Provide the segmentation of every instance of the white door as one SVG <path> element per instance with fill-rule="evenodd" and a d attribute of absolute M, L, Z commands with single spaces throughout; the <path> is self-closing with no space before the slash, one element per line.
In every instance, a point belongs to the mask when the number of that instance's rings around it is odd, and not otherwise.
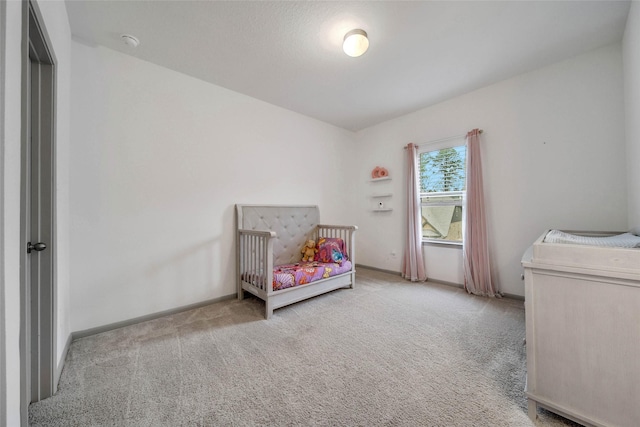
<path fill-rule="evenodd" d="M 21 396 L 24 424 L 28 404 L 50 396 L 54 393 L 55 363 L 55 293 L 54 268 L 55 264 L 54 241 L 54 223 L 55 187 L 54 182 L 55 144 L 55 70 L 52 52 L 48 48 L 44 31 L 30 2 L 25 2 L 27 10 L 28 57 L 23 59 L 23 106 L 22 177 L 22 227 L 23 257 L 22 282 L 23 318 L 21 331 L 22 359 L 22 378 L 23 392 Z"/>

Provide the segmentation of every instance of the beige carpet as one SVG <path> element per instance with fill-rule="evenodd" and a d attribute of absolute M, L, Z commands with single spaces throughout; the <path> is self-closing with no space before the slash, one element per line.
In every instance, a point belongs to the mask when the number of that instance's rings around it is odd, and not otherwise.
<path fill-rule="evenodd" d="M 526 416 L 525 379 L 524 318 L 523 302 L 509 299 L 498 300 L 471 296 L 457 288 L 434 284 L 411 284 L 398 277 L 361 268 L 358 272 L 356 290 L 340 290 L 275 311 L 272 320 L 263 320 L 263 302 L 253 299 L 228 301 L 78 340 L 70 348 L 57 395 L 30 406 L 31 426 L 204 426 L 301 425 L 330 426 L 534 426 Z M 543 411 L 536 425 L 566 425 L 564 420 Z"/>

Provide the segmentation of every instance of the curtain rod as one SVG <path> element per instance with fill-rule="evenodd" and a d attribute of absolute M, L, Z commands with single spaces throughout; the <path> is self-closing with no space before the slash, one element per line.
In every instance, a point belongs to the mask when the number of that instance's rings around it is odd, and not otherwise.
<path fill-rule="evenodd" d="M 457 135 L 430 141 L 422 144 L 420 145 L 430 145 L 454 139 L 457 139 L 462 138 L 467 136 L 467 134 L 463 134 L 461 135 Z M 479 131 L 480 135 L 481 133 L 482 135 L 483 131 L 481 128 Z M 416 144 L 416 147 L 418 148 L 421 146 Z M 408 148 L 405 145 L 404 149 Z"/>

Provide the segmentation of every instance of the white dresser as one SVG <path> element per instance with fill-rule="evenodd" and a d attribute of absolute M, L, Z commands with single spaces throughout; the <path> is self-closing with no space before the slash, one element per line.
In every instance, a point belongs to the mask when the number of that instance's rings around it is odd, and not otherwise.
<path fill-rule="evenodd" d="M 543 243 L 545 232 L 527 251 L 522 259 L 525 272 L 526 341 L 527 357 L 527 395 L 529 399 L 529 416 L 535 420 L 538 405 L 585 425 L 640 427 L 640 249 L 611 248 L 557 243 Z"/>

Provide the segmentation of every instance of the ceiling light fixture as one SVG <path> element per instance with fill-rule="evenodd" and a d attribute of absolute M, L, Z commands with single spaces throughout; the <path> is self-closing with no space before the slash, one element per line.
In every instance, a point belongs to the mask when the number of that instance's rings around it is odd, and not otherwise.
<path fill-rule="evenodd" d="M 343 44 L 343 49 L 345 53 L 349 56 L 354 57 L 358 57 L 365 53 L 369 46 L 369 42 L 367 34 L 364 30 L 360 29 L 353 29 L 345 34 Z"/>
<path fill-rule="evenodd" d="M 131 35 L 126 34 L 122 34 L 124 35 L 121 35 L 121 38 L 125 44 L 131 48 L 135 48 L 140 44 L 139 40 L 135 37 Z"/>

